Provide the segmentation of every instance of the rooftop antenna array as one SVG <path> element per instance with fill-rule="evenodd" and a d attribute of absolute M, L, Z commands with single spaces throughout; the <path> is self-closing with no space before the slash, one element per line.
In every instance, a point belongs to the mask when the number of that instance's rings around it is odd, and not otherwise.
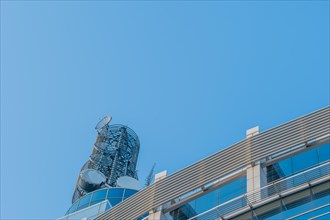
<path fill-rule="evenodd" d="M 97 134 L 92 153 L 89 159 L 82 168 L 79 175 L 72 199 L 72 204 L 78 199 L 88 193 L 103 187 L 106 185 L 112 187 L 116 187 L 118 178 L 126 176 L 138 180 L 136 167 L 140 145 L 138 137 L 133 130 L 126 126 L 118 124 L 116 125 L 110 125 L 111 116 L 105 116 L 95 127 Z"/>

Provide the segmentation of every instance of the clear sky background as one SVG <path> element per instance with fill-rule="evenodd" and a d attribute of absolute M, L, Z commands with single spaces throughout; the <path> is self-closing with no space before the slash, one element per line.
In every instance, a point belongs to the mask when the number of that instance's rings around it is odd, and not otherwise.
<path fill-rule="evenodd" d="M 172 173 L 245 138 L 245 131 L 259 124 L 262 131 L 329 105 L 329 1 L 207 1 L 155 2 L 65 1 L 1 1 L 1 219 L 52 219 L 63 216 L 71 204 L 72 193 L 81 167 L 88 160 L 96 135 L 94 128 L 98 120 L 109 114 L 113 116 L 113 123 L 121 123 L 129 126 L 138 134 L 141 144 L 138 167 L 140 179 L 143 183 L 153 164 L 156 163 L 155 173 L 166 169 Z"/>

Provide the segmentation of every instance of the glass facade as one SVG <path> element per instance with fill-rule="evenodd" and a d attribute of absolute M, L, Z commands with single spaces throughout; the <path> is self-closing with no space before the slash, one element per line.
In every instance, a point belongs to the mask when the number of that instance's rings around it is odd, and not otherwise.
<path fill-rule="evenodd" d="M 246 175 L 236 179 L 225 185 L 224 185 L 217 189 L 185 204 L 177 209 L 173 210 L 170 214 L 174 220 L 178 220 L 185 219 L 189 218 L 204 212 L 218 205 L 236 197 L 246 193 Z"/>
<path fill-rule="evenodd" d="M 189 219 L 198 220 L 207 220 L 216 219 L 229 216 L 238 211 L 242 213 L 237 217 L 233 219 L 286 219 L 298 216 L 292 219 L 304 219 L 308 216 L 315 216 L 319 219 L 327 218 L 329 214 L 323 214 L 328 212 L 330 200 L 329 193 L 329 182 L 314 186 L 286 197 L 274 199 L 279 193 L 285 192 L 303 184 L 313 181 L 324 176 L 329 175 L 330 144 L 328 143 L 280 161 L 266 167 L 267 173 L 267 185 L 252 194 L 246 192 L 247 181 L 246 176 L 242 176 L 216 189 L 182 205 L 178 208 L 170 212 L 169 219 L 174 220 L 185 220 Z M 270 198 L 270 202 L 246 212 L 245 208 L 249 205 L 258 203 Z M 314 210 L 310 212 L 303 214 L 306 210 Z"/>
<path fill-rule="evenodd" d="M 330 181 L 304 190 L 283 198 L 279 199 L 236 217 L 235 219 L 311 219 L 329 219 L 330 203 Z M 277 189 L 281 188 L 281 186 L 285 186 L 285 188 L 292 188 L 314 179 L 324 176 L 329 175 L 330 143 L 326 143 L 313 149 L 304 152 L 278 162 L 267 167 L 267 181 L 270 187 L 273 183 L 277 184 Z M 281 181 L 288 177 L 290 177 L 293 181 Z M 268 196 L 272 194 L 276 194 L 277 190 L 272 193 L 268 192 Z M 305 178 L 300 178 L 299 176 L 303 176 Z M 307 172 L 308 168 L 311 172 Z M 316 168 L 318 166 L 321 168 Z"/>
<path fill-rule="evenodd" d="M 330 208 L 329 204 L 330 200 L 330 191 L 329 187 L 330 181 L 324 183 L 310 188 L 280 199 L 274 201 L 238 216 L 232 219 L 249 219 L 257 220 L 285 219 L 329 219 L 329 214 Z"/>
<path fill-rule="evenodd" d="M 267 182 L 269 183 L 291 175 L 302 171 L 321 163 L 326 161 L 330 159 L 330 143 L 327 143 L 311 150 L 304 152 L 289 158 L 283 160 L 269 166 L 267 166 Z"/>
<path fill-rule="evenodd" d="M 88 194 L 82 197 L 73 204 L 67 212 L 66 215 L 72 213 L 90 206 L 101 202 L 105 200 L 108 200 L 111 206 L 112 207 L 139 191 L 136 190 L 123 188 L 104 188 L 106 189 L 101 189 Z"/>

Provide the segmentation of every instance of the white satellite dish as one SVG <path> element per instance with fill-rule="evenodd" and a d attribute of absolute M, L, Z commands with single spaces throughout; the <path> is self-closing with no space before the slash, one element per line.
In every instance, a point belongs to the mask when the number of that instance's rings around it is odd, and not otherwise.
<path fill-rule="evenodd" d="M 106 116 L 101 120 L 99 121 L 95 128 L 97 131 L 101 130 L 103 128 L 110 123 L 110 122 L 112 118 L 112 116 Z"/>
<path fill-rule="evenodd" d="M 92 169 L 86 169 L 80 172 L 79 186 L 86 191 L 89 192 L 100 188 L 102 184 L 106 182 L 106 178 L 104 174 L 98 170 Z"/>
<path fill-rule="evenodd" d="M 142 188 L 140 182 L 137 180 L 131 177 L 127 176 L 122 176 L 117 179 L 117 186 L 119 187 L 126 188 L 130 189 L 139 190 Z"/>

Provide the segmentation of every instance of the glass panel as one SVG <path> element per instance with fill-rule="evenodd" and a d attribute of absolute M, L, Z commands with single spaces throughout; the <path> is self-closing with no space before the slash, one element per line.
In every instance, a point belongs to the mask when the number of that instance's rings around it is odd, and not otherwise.
<path fill-rule="evenodd" d="M 279 163 L 279 167 L 278 169 L 280 170 L 277 170 L 280 175 L 280 177 L 283 177 L 291 175 L 293 173 L 292 160 L 291 158 L 284 160 L 279 162 L 278 165 Z"/>
<path fill-rule="evenodd" d="M 241 177 L 236 179 L 226 184 L 215 190 L 203 195 L 198 198 L 193 200 L 188 203 L 183 205 L 170 213 L 174 220 L 183 219 L 187 219 L 201 213 L 206 211 L 222 203 L 246 193 L 246 176 Z M 236 208 L 231 206 L 236 204 L 238 208 L 239 207 L 245 206 L 245 201 L 239 199 L 238 202 L 234 204 L 234 203 L 222 208 L 225 208 L 226 210 L 219 209 L 218 211 L 223 214 L 229 212 L 227 211 L 231 208 L 235 209 Z"/>
<path fill-rule="evenodd" d="M 329 220 L 330 218 L 330 213 L 328 212 L 326 213 L 323 214 L 325 215 L 314 216 L 313 220 Z"/>
<path fill-rule="evenodd" d="M 330 205 L 326 205 L 328 206 L 321 206 L 314 209 L 311 209 L 311 211 L 308 211 L 308 210 L 302 213 L 298 216 L 292 219 L 295 219 L 293 220 L 304 219 L 309 219 L 314 217 L 317 216 L 321 215 L 325 213 L 330 212 Z M 304 213 L 306 214 L 303 214 Z"/>
<path fill-rule="evenodd" d="M 79 201 L 79 200 L 75 202 L 71 207 L 68 212 L 69 213 L 75 212 L 77 208 Z"/>
<path fill-rule="evenodd" d="M 321 198 L 314 200 L 313 201 L 311 196 L 308 200 L 307 198 L 302 198 L 302 200 L 297 201 L 295 206 L 291 206 L 287 207 L 288 209 L 283 213 L 283 217 L 285 218 L 289 218 L 319 207 L 323 205 L 328 204 L 330 197 L 328 196 L 326 196 Z M 295 218 L 293 219 L 306 219 L 310 218 L 307 216 L 310 214 L 306 214 L 306 215 Z M 324 209 L 319 209 L 314 212 L 318 214 Z M 315 213 L 314 217 L 316 215 Z"/>
<path fill-rule="evenodd" d="M 304 152 L 292 157 L 278 162 L 267 167 L 267 179 L 268 183 L 291 175 L 298 172 L 305 170 L 318 164 L 322 162 L 326 161 L 330 159 L 330 143 L 326 144 L 318 147 L 308 151 Z"/>
<path fill-rule="evenodd" d="M 90 203 L 90 207 L 91 206 L 93 205 L 104 201 L 104 199 L 100 199 L 102 200 L 95 200 Z"/>
<path fill-rule="evenodd" d="M 291 175 L 293 173 L 292 168 L 292 160 L 293 159 L 289 158 L 287 159 L 286 159 L 274 164 L 267 167 L 267 181 L 270 182 L 274 181 L 275 180 L 280 179 L 283 177 Z"/>
<path fill-rule="evenodd" d="M 323 197 L 330 194 L 329 183 L 330 182 L 327 182 L 323 183 L 314 187 L 313 188 L 314 197 L 319 198 Z"/>
<path fill-rule="evenodd" d="M 136 190 L 127 189 L 126 188 L 124 197 L 127 198 L 131 196 L 137 192 Z"/>
<path fill-rule="evenodd" d="M 309 205 L 312 199 L 311 195 L 311 191 L 308 189 L 307 189 L 300 192 L 294 194 L 283 199 L 283 201 L 287 210 L 286 212 L 286 216 L 293 216 L 297 214 L 301 213 L 308 210 L 312 208 L 310 205 Z M 308 205 L 303 205 L 306 204 Z M 303 207 L 303 211 L 302 209 Z"/>
<path fill-rule="evenodd" d="M 112 208 L 112 207 L 108 201 L 106 202 L 106 206 L 105 210 L 107 210 L 111 208 Z"/>
<path fill-rule="evenodd" d="M 292 157 L 293 168 L 293 172 L 295 173 L 299 171 L 301 171 L 309 167 L 311 167 L 319 163 L 318 162 L 317 150 L 315 149 L 308 151 L 301 154 L 295 155 L 297 156 Z"/>
<path fill-rule="evenodd" d="M 88 207 L 91 196 L 91 194 L 87 194 L 87 195 L 81 198 L 79 203 L 78 210 L 82 209 L 86 207 Z"/>
<path fill-rule="evenodd" d="M 104 190 L 100 190 L 93 193 L 92 201 L 100 200 L 104 199 L 103 200 L 107 197 L 106 196 L 108 189 L 102 189 Z"/>
<path fill-rule="evenodd" d="M 275 201 L 263 206 L 262 206 L 254 211 L 257 217 L 257 219 L 283 219 L 282 216 L 282 208 L 281 201 Z"/>
<path fill-rule="evenodd" d="M 122 201 L 122 199 L 118 198 L 111 198 L 109 199 L 108 199 L 111 205 L 114 206 Z"/>
<path fill-rule="evenodd" d="M 109 189 L 109 192 L 107 197 L 109 198 L 113 198 L 113 197 L 117 198 L 121 198 L 123 197 L 124 189 L 120 188 L 111 188 L 113 189 Z"/>
<path fill-rule="evenodd" d="M 219 195 L 218 190 L 216 190 L 214 191 L 209 193 L 189 203 L 196 213 L 201 213 L 217 205 L 218 203 Z"/>
<path fill-rule="evenodd" d="M 330 159 L 330 143 L 328 143 L 324 145 L 318 148 L 319 152 L 318 150 L 319 156 L 319 162 L 322 162 Z"/>
<path fill-rule="evenodd" d="M 189 204 L 184 204 L 184 205 L 175 210 L 171 211 L 170 215 L 171 215 L 173 220 L 185 220 L 197 215 L 197 214 L 193 208 Z"/>
<path fill-rule="evenodd" d="M 230 184 L 225 185 L 219 189 L 219 199 L 218 204 L 222 203 L 236 197 L 245 193 L 246 193 L 246 176 L 245 176 L 228 183 Z"/>

